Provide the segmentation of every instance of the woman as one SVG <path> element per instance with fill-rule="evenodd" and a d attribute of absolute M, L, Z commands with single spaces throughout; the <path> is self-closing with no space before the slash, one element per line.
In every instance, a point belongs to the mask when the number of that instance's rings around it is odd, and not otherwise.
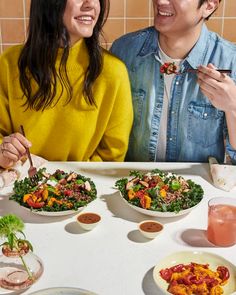
<path fill-rule="evenodd" d="M 12 166 L 17 161 L 26 153 L 26 148 L 31 146 L 31 152 L 52 161 L 123 161 L 128 145 L 128 140 L 133 118 L 130 89 L 127 71 L 123 63 L 100 47 L 99 42 L 100 34 L 108 13 L 109 2 L 105 0 L 49 0 L 45 1 L 31 0 L 29 32 L 25 45 L 15 46 L 5 51 L 0 58 L 0 68 L 5 74 L 0 76 L 0 166 L 4 168 Z M 24 125 L 25 132 L 27 139 L 19 132 L 19 125 Z"/>

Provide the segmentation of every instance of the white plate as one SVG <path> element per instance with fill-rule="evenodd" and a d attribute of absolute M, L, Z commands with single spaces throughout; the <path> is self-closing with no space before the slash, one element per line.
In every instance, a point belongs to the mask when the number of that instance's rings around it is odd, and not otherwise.
<path fill-rule="evenodd" d="M 179 211 L 178 213 L 172 212 L 164 212 L 149 210 L 133 205 L 126 200 L 122 195 L 121 192 L 120 194 L 122 198 L 128 206 L 129 206 L 133 209 L 141 213 L 149 216 L 158 217 L 176 217 L 187 214 L 190 212 L 200 204 L 203 199 L 197 204 L 194 206 L 190 208 L 183 210 Z"/>
<path fill-rule="evenodd" d="M 33 213 L 34 214 L 45 216 L 53 217 L 64 216 L 68 215 L 77 214 L 78 212 L 82 211 L 84 207 L 79 207 L 78 210 L 74 210 L 58 211 L 54 212 L 42 211 L 37 211 L 20 205 L 20 207 L 28 211 Z"/>
<path fill-rule="evenodd" d="M 181 263 L 186 264 L 190 264 L 188 263 L 194 262 L 202 264 L 209 264 L 209 268 L 215 271 L 218 266 L 223 266 L 227 267 L 230 273 L 230 277 L 226 285 L 223 287 L 224 291 L 224 295 L 231 295 L 235 294 L 236 290 L 236 267 L 231 263 L 222 257 L 212 253 L 207 252 L 195 251 L 184 251 L 182 252 L 175 252 L 161 260 L 154 268 L 153 273 L 154 280 L 159 290 L 162 291 L 162 294 L 171 294 L 165 290 L 167 290 L 168 284 L 165 280 L 160 277 L 159 271 L 164 268 L 168 268 Z"/>
<path fill-rule="evenodd" d="M 87 290 L 82 289 L 78 288 L 62 287 L 58 287 L 56 288 L 50 288 L 37 291 L 29 294 L 30 295 L 96 295 L 96 294 Z"/>

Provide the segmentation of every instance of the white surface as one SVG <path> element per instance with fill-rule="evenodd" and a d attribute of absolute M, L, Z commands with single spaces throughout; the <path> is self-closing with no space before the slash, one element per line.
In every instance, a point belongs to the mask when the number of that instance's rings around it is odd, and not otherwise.
<path fill-rule="evenodd" d="M 203 251 L 181 251 L 179 252 L 175 252 L 161 260 L 158 264 L 154 269 L 153 274 L 154 280 L 159 288 L 160 293 L 167 294 L 171 294 L 165 290 L 167 290 L 168 284 L 160 276 L 159 271 L 162 269 L 169 268 L 176 265 L 181 264 L 189 264 L 193 262 L 201 264 L 209 264 L 209 269 L 215 272 L 218 266 L 223 266 L 227 267 L 231 275 L 227 283 L 223 288 L 224 292 L 224 295 L 229 295 L 233 294 L 236 290 L 236 267 L 227 260 L 222 257 L 212 253 Z"/>
<path fill-rule="evenodd" d="M 94 212 L 101 215 L 102 221 L 94 230 L 87 232 L 80 229 L 76 220 L 76 214 L 58 217 L 49 217 L 36 215 L 21 208 L 13 201 L 8 200 L 10 189 L 1 192 L 0 199 L 0 214 L 4 215 L 8 213 L 16 214 L 23 219 L 26 225 L 25 232 L 26 236 L 33 244 L 35 253 L 44 261 L 44 272 L 41 278 L 28 290 L 22 294 L 28 294 L 38 290 L 53 287 L 76 287 L 92 291 L 100 295 L 160 295 L 153 278 L 153 269 L 163 258 L 177 251 L 205 251 L 221 255 L 236 265 L 236 245 L 228 248 L 213 247 L 205 238 L 205 232 L 207 225 L 207 203 L 210 198 L 220 196 L 228 196 L 236 198 L 236 191 L 225 192 L 213 187 L 210 177 L 208 164 L 162 163 L 94 163 L 90 162 L 78 163 L 73 162 L 67 163 L 54 163 L 46 164 L 51 172 L 58 168 L 68 171 L 76 171 L 90 178 L 95 182 L 98 192 L 98 198 L 87 206 L 82 212 Z M 156 168 L 176 173 L 191 179 L 202 186 L 205 192 L 204 198 L 199 206 L 186 215 L 169 218 L 148 218 L 157 220 L 164 224 L 164 231 L 153 240 L 148 240 L 141 235 L 136 227 L 138 223 L 148 217 L 133 210 L 124 203 L 119 194 L 113 187 L 116 180 L 128 176 L 130 170 L 150 170 Z"/>

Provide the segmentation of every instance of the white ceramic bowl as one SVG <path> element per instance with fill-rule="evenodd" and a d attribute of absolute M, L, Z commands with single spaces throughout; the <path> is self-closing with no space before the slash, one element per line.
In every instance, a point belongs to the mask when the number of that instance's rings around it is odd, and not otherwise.
<path fill-rule="evenodd" d="M 99 214 L 91 212 L 83 212 L 85 213 L 80 213 L 77 217 L 77 221 L 78 223 L 83 229 L 88 231 L 93 229 L 94 228 L 99 224 L 101 220 L 101 216 Z"/>
<path fill-rule="evenodd" d="M 156 294 L 165 294 L 167 295 L 171 293 L 167 292 L 168 284 L 165 280 L 161 278 L 160 273 L 161 269 L 169 268 L 176 265 L 181 264 L 188 264 L 192 262 L 203 264 L 209 264 L 209 268 L 215 271 L 218 266 L 223 266 L 227 267 L 230 273 L 230 277 L 227 283 L 223 287 L 224 291 L 224 295 L 236 295 L 236 266 L 234 265 L 223 257 L 209 252 L 204 252 L 200 250 L 198 251 L 187 251 L 175 252 L 166 257 L 162 258 L 157 264 L 154 268 L 153 273 L 154 280 L 156 284 L 158 289 Z"/>
<path fill-rule="evenodd" d="M 123 201 L 130 207 L 136 211 L 143 214 L 154 217 L 161 217 L 166 218 L 173 217 L 177 217 L 188 214 L 189 213 L 198 206 L 199 206 L 203 199 L 202 197 L 202 199 L 199 203 L 194 206 L 187 209 L 181 210 L 180 211 L 176 213 L 177 212 L 163 212 L 150 210 L 139 207 L 130 203 L 123 197 L 121 193 L 120 194 L 120 195 Z"/>
<path fill-rule="evenodd" d="M 154 220 L 144 220 L 138 224 L 138 228 L 141 234 L 146 238 L 150 239 L 154 239 L 164 228 L 163 224 Z"/>

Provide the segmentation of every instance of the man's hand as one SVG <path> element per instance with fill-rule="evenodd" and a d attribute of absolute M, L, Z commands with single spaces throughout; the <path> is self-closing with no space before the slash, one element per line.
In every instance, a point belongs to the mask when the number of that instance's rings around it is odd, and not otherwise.
<path fill-rule="evenodd" d="M 198 75 L 198 82 L 200 86 L 201 90 L 208 98 L 214 107 L 223 111 L 226 113 L 229 112 L 236 112 L 236 86 L 234 81 L 226 74 L 218 72 L 216 68 L 212 64 L 208 64 L 208 66 L 201 66 L 197 69 L 199 70 Z"/>

